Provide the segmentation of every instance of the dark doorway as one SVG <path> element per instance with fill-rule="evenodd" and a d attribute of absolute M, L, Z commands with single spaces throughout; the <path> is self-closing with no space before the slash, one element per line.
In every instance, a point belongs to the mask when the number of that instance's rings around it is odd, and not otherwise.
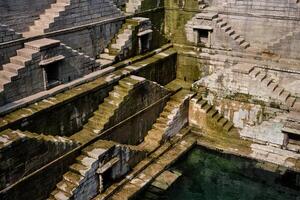
<path fill-rule="evenodd" d="M 209 32 L 209 30 L 202 29 L 198 29 L 197 32 L 198 37 L 197 39 L 197 43 L 200 44 L 208 44 Z"/>
<path fill-rule="evenodd" d="M 149 49 L 150 51 L 150 41 L 149 34 L 144 34 L 146 35 L 142 35 L 140 38 L 141 42 L 141 53 L 144 53 L 148 51 Z"/>
<path fill-rule="evenodd" d="M 46 66 L 45 67 L 45 72 L 47 88 L 48 89 L 56 86 L 60 83 L 59 78 L 59 64 L 57 63 L 52 63 Z"/>

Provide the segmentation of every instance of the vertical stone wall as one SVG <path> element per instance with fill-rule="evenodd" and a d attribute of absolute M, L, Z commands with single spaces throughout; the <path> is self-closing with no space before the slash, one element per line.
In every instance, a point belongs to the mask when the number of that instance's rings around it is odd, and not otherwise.
<path fill-rule="evenodd" d="M 26 31 L 28 29 L 29 25 L 33 24 L 34 20 L 38 18 L 41 13 L 47 8 L 49 8 L 51 4 L 55 2 L 55 0 L 41 0 L 37 1 L 33 0 L 16 0 L 12 1 L 2 0 L 0 2 L 0 23 L 7 25 L 17 31 L 20 32 Z"/>
<path fill-rule="evenodd" d="M 140 86 L 139 86 L 129 93 L 129 94 L 120 105 L 120 106 L 112 117 L 109 124 L 106 126 L 111 127 L 133 115 L 142 110 L 166 96 L 169 92 L 165 89 L 159 85 L 151 82 L 147 81 Z M 103 139 L 113 140 L 119 143 L 135 145 L 140 143 L 143 139 L 148 130 L 150 130 L 153 124 L 159 115 L 167 100 L 167 99 L 159 103 L 153 107 L 138 115 L 128 121 L 119 127 L 103 135 Z"/>
<path fill-rule="evenodd" d="M 0 190 L 5 188 L 19 180 L 29 174 L 62 155 L 77 146 L 77 144 L 68 139 L 61 137 L 57 137 L 41 135 L 36 134 L 28 132 L 14 131 L 9 129 L 2 132 L 0 138 L 0 154 L 1 158 L 0 165 Z"/>
<path fill-rule="evenodd" d="M 46 72 L 45 68 L 48 62 L 56 62 L 56 66 L 58 71 L 57 80 L 59 84 L 68 82 L 83 76 L 93 71 L 97 65 L 94 60 L 80 53 L 65 45 L 60 45 L 60 41 L 45 39 L 30 42 L 25 44 L 25 48 L 19 50 L 17 56 L 10 59 L 11 63 L 19 66 L 12 76 L 11 74 L 10 80 L 6 83 L 1 82 L 3 89 L 1 95 L 1 103 L 2 105 L 34 94 L 47 89 L 46 76 Z M 10 65 L 4 65 L 5 70 L 0 71 L 1 74 L 7 73 L 6 68 Z M 62 59 L 57 61 L 54 59 Z M 45 66 L 41 63 L 46 63 Z"/>
<path fill-rule="evenodd" d="M 0 24 L 0 43 L 3 43 L 18 39 L 22 38 L 22 35 L 21 34 L 16 32 L 12 29 L 8 28 L 8 26 L 6 25 Z"/>
<path fill-rule="evenodd" d="M 53 135 L 69 136 L 81 129 L 83 125 L 103 101 L 104 99 L 116 84 L 121 77 L 112 75 L 113 76 L 106 76 L 96 81 L 92 84 L 87 84 L 84 89 L 84 95 L 80 95 L 76 96 L 76 87 L 65 95 L 58 95 L 54 97 L 52 101 L 60 102 L 64 99 L 64 103 L 58 103 L 50 109 L 44 109 L 43 111 L 36 113 L 29 118 L 25 118 L 12 125 L 16 128 L 19 128 L 23 130 L 28 130 L 39 133 L 45 133 Z M 163 57 L 157 55 L 136 63 L 128 67 L 128 69 L 141 66 L 134 75 L 141 76 L 149 80 L 157 82 L 162 85 L 164 85 L 175 79 L 176 75 L 176 59 L 177 53 L 171 49 L 164 52 L 166 52 Z M 71 98 L 67 98 L 66 96 L 71 96 Z M 120 72 L 116 72 L 117 75 Z"/>

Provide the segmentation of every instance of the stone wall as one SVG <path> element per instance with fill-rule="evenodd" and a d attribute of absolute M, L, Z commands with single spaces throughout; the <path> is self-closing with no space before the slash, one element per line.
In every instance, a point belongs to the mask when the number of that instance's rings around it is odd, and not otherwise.
<path fill-rule="evenodd" d="M 69 151 L 77 146 L 77 144 L 66 138 L 41 135 L 36 134 L 28 132 L 15 131 L 8 129 L 8 130 L 1 132 L 0 141 L 0 154 L 1 158 L 0 167 L 0 190 L 5 188 L 29 174 L 62 155 Z"/>
<path fill-rule="evenodd" d="M 56 189 L 52 192 L 50 196 L 56 198 L 64 196 L 68 199 L 81 200 L 90 199 L 102 192 L 116 180 L 120 179 L 122 177 L 127 173 L 144 157 L 144 153 L 133 150 L 130 147 L 116 144 L 110 141 L 98 140 L 96 142 L 83 149 L 81 155 L 76 159 L 76 163 L 70 166 L 70 170 L 63 175 L 62 181 L 58 183 Z M 64 187 L 70 183 L 75 184 L 70 187 Z M 66 193 L 71 194 L 70 196 L 65 196 Z M 76 177 L 76 180 L 71 178 Z"/>
<path fill-rule="evenodd" d="M 32 0 L 16 0 L 12 1 L 2 0 L 0 2 L 0 23 L 7 25 L 17 31 L 20 32 L 26 31 L 28 29 L 29 25 L 33 24 L 34 20 L 38 18 L 41 13 L 47 8 L 49 8 L 51 4 L 55 2 L 55 0 L 42 0 L 38 1 Z"/>
<path fill-rule="evenodd" d="M 8 28 L 8 26 L 6 25 L 0 24 L 0 43 L 8 42 L 14 40 L 22 38 L 22 35 L 21 34 L 16 32 L 12 29 Z"/>
<path fill-rule="evenodd" d="M 92 83 L 80 86 L 63 94 L 58 95 L 47 99 L 51 102 L 54 102 L 54 105 L 48 108 L 20 120 L 11 125 L 16 128 L 18 127 L 23 130 L 29 130 L 33 132 L 55 135 L 68 136 L 80 130 L 85 122 L 86 122 L 92 113 L 97 109 L 99 104 L 103 102 L 104 99 L 116 84 L 117 84 L 118 80 L 124 76 L 120 76 L 120 71 L 116 71 L 115 74 L 108 75 L 93 82 Z M 132 66 L 128 66 L 124 71 L 128 73 L 126 70 L 134 70 L 133 75 L 141 76 L 149 80 L 157 82 L 162 85 L 164 85 L 175 79 L 176 74 L 176 59 L 177 53 L 171 49 L 164 52 L 160 55 L 159 54 L 139 62 L 132 64 Z M 37 104 L 38 109 L 42 107 L 38 104 Z"/>
<path fill-rule="evenodd" d="M 105 19 L 118 17 L 122 15 L 120 11 L 112 1 L 96 0 L 86 0 L 80 1 L 74 0 L 70 0 L 70 5 L 67 5 L 63 11 L 59 13 L 58 17 L 54 18 L 53 22 L 49 21 L 48 27 L 45 27 L 44 32 L 50 32 L 54 31 L 82 25 L 86 24 L 100 21 Z"/>
<path fill-rule="evenodd" d="M 11 58 L 11 63 L 4 65 L 1 74 L 6 74 L 10 71 L 10 81 L 5 82 L 2 78 L 1 83 L 3 89 L 1 95 L 1 105 L 29 96 L 42 91 L 48 88 L 48 83 L 46 70 L 47 64 L 54 62 L 57 68 L 57 84 L 66 83 L 90 73 L 97 68 L 96 61 L 76 51 L 65 45 L 60 45 L 60 42 L 56 40 L 43 39 L 30 42 L 25 44 L 25 48 L 18 50 L 17 56 Z M 11 64 L 19 66 L 18 67 L 13 73 L 9 70 Z M 46 62 L 45 66 L 41 63 Z M 56 61 L 55 59 L 61 59 Z"/>
<path fill-rule="evenodd" d="M 165 104 L 168 99 L 164 99 L 164 100 L 155 105 L 151 108 L 135 116 L 128 121 L 117 128 L 112 130 L 108 132 L 103 135 L 103 139 L 112 140 L 118 142 L 118 143 L 136 145 L 143 141 L 145 135 L 147 131 L 151 129 L 152 125 L 156 120 L 165 105 Z M 159 85 L 151 82 L 147 81 L 132 91 L 131 91 L 126 99 L 122 102 L 120 106 L 115 113 L 110 122 L 107 126 L 110 127 L 128 118 L 158 101 L 168 95 L 168 91 Z"/>

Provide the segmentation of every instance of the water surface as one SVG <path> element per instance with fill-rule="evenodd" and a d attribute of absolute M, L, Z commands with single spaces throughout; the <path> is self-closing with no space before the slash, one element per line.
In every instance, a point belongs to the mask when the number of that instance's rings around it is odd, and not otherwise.
<path fill-rule="evenodd" d="M 261 164 L 255 161 L 237 157 L 235 156 L 222 154 L 198 148 L 194 148 L 188 155 L 173 166 L 171 170 L 178 170 L 183 174 L 169 190 L 159 195 L 161 200 L 300 200 L 300 192 L 296 185 L 297 180 L 299 187 L 300 177 L 290 173 L 283 175 L 266 171 L 262 169 Z M 140 199 L 149 199 L 144 197 L 143 197 Z"/>

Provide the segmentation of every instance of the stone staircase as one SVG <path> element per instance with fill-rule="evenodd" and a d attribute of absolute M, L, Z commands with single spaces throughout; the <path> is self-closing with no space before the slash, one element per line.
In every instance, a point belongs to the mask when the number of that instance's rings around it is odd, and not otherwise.
<path fill-rule="evenodd" d="M 126 4 L 126 11 L 125 9 L 126 13 L 136 14 L 134 13 L 138 12 L 141 9 L 142 3 L 144 0 L 128 0 L 128 2 Z"/>
<path fill-rule="evenodd" d="M 88 146 L 82 150 L 80 155 L 76 158 L 75 163 L 70 166 L 68 171 L 63 176 L 61 181 L 56 184 L 56 188 L 50 194 L 49 200 L 86 199 L 91 199 L 98 194 L 103 192 L 109 185 L 113 184 L 114 179 L 118 179 L 126 174 L 134 166 L 141 160 L 145 158 L 145 153 L 140 152 L 131 146 L 125 145 L 121 145 L 111 141 L 99 140 Z"/>
<path fill-rule="evenodd" d="M 0 151 L 1 157 L 0 190 L 1 190 L 15 183 L 48 163 L 49 163 L 62 155 L 77 147 L 79 144 L 65 137 L 48 135 L 33 133 L 26 131 L 15 130 L 9 129 L 0 132 Z"/>
<path fill-rule="evenodd" d="M 118 109 L 126 98 L 126 97 L 130 95 L 130 91 L 141 84 L 144 83 L 145 79 L 135 76 L 130 76 L 120 80 L 118 85 L 114 86 L 114 88 L 110 93 L 109 91 L 109 96 L 104 99 L 104 101 L 93 114 L 93 115 L 84 126 L 82 130 L 72 136 L 70 138 L 81 143 L 85 143 L 98 135 L 103 131 L 108 128 L 110 128 L 106 126 L 110 123 L 110 118 L 114 116 L 114 114 Z"/>
<path fill-rule="evenodd" d="M 227 132 L 229 132 L 234 128 L 234 124 L 229 120 L 222 115 L 217 109 L 201 96 L 198 96 L 194 98 L 196 100 L 195 103 L 199 104 L 201 109 L 202 109 L 208 118 L 212 120 L 212 122 L 216 123 L 216 124 Z"/>
<path fill-rule="evenodd" d="M 300 30 L 296 30 L 291 32 L 290 32 L 285 35 L 277 40 L 272 42 L 267 47 L 267 49 L 272 51 L 273 50 L 281 49 L 279 48 L 283 45 L 288 45 L 294 40 L 292 39 L 299 38 L 300 38 Z"/>
<path fill-rule="evenodd" d="M 28 32 L 24 32 L 23 35 L 25 37 L 29 37 L 43 34 L 44 32 L 45 34 L 45 30 L 49 28 L 51 23 L 55 22 L 55 18 L 59 17 L 61 12 L 65 11 L 70 4 L 71 2 L 71 0 L 57 0 L 56 3 L 52 4 L 51 4 L 50 8 L 46 9 L 43 14 L 40 15 L 39 19 L 35 20 L 33 25 L 29 27 L 29 31 Z"/>
<path fill-rule="evenodd" d="M 184 108 L 186 101 L 192 97 L 194 93 L 190 91 L 186 90 L 181 90 L 174 95 L 173 95 L 167 103 L 160 115 L 156 121 L 153 125 L 151 130 L 147 134 L 144 139 L 142 143 L 138 145 L 138 148 L 142 150 L 150 153 L 154 151 L 165 141 L 170 138 L 175 134 L 179 132 L 180 130 L 186 124 L 181 122 L 181 127 L 174 128 L 174 124 L 178 125 L 180 122 L 180 113 Z"/>
<path fill-rule="evenodd" d="M 25 47 L 21 49 L 17 50 L 17 55 L 13 57 L 10 58 L 10 63 L 6 64 L 4 64 L 2 68 L 3 68 L 0 72 L 0 92 L 3 92 L 4 88 L 4 86 L 10 83 L 15 79 L 17 79 L 19 73 L 23 70 L 25 70 L 26 66 L 29 66 L 32 60 L 39 52 L 39 51 L 32 48 L 27 44 L 25 42 Z"/>
<path fill-rule="evenodd" d="M 224 32 L 232 39 L 241 47 L 244 49 L 246 49 L 250 47 L 250 43 L 246 42 L 245 39 L 234 30 L 233 30 L 232 26 L 229 25 L 228 22 L 227 22 L 217 14 L 216 14 L 213 19 L 213 20 L 216 24 L 216 26 Z"/>
<path fill-rule="evenodd" d="M 287 105 L 289 107 L 293 107 L 296 101 L 296 97 L 293 97 L 290 92 L 286 90 L 282 87 L 270 76 L 265 72 L 259 68 L 252 65 L 248 70 L 250 76 L 256 80 L 257 80 L 258 83 L 262 84 L 266 87 L 268 88 L 268 89 L 271 93 L 272 97 L 273 97 L 279 100 L 283 103 Z"/>
<path fill-rule="evenodd" d="M 130 56 L 130 52 L 131 52 L 133 48 L 133 44 L 132 40 L 134 35 L 134 32 L 136 32 L 137 27 L 139 24 L 138 22 L 131 19 L 127 19 L 125 23 L 124 23 L 119 31 L 112 40 L 108 47 L 104 50 L 104 53 L 100 54 L 100 58 L 96 60 L 101 66 L 108 66 L 114 63 L 114 62 L 122 60 Z"/>
<path fill-rule="evenodd" d="M 16 144 L 20 141 L 24 141 L 27 139 L 33 139 L 33 140 L 45 143 L 51 143 L 56 144 L 60 143 L 64 144 L 63 147 L 66 148 L 67 146 L 74 147 L 78 146 L 78 143 L 65 137 L 59 136 L 46 135 L 42 134 L 33 133 L 28 131 L 24 131 L 7 129 L 1 132 L 0 133 L 0 149 L 7 148 L 11 145 Z"/>
<path fill-rule="evenodd" d="M 69 166 L 69 171 L 64 174 L 62 180 L 58 183 L 57 183 L 56 187 L 50 195 L 49 200 L 63 200 L 72 199 L 72 197 L 76 191 L 76 190 L 80 190 L 85 187 L 85 182 L 88 182 L 92 175 L 96 175 L 96 172 L 99 167 L 111 162 L 110 166 L 112 166 L 116 163 L 112 159 L 100 164 L 100 160 L 104 160 L 104 156 L 110 151 L 114 151 L 115 143 L 112 142 L 100 140 L 82 150 L 81 155 L 77 157 L 75 163 Z M 89 189 L 85 194 L 86 199 L 91 199 L 94 195 L 91 194 L 92 190 L 98 192 L 99 185 L 97 185 L 98 181 L 93 179 L 95 187 Z"/>
<path fill-rule="evenodd" d="M 64 50 L 64 51 L 72 56 L 76 56 L 80 57 L 83 63 L 91 63 L 95 64 L 96 69 L 97 65 L 94 59 L 77 51 L 66 45 L 57 40 L 47 39 L 41 39 L 30 42 L 24 44 L 24 48 L 17 50 L 17 55 L 10 58 L 10 63 L 5 64 L 2 66 L 2 70 L 0 70 L 0 93 L 4 91 L 5 87 L 6 87 L 15 80 L 16 80 L 22 76 L 20 75 L 26 73 L 27 68 L 28 68 L 38 60 L 42 56 L 40 52 L 47 48 L 61 46 Z"/>

